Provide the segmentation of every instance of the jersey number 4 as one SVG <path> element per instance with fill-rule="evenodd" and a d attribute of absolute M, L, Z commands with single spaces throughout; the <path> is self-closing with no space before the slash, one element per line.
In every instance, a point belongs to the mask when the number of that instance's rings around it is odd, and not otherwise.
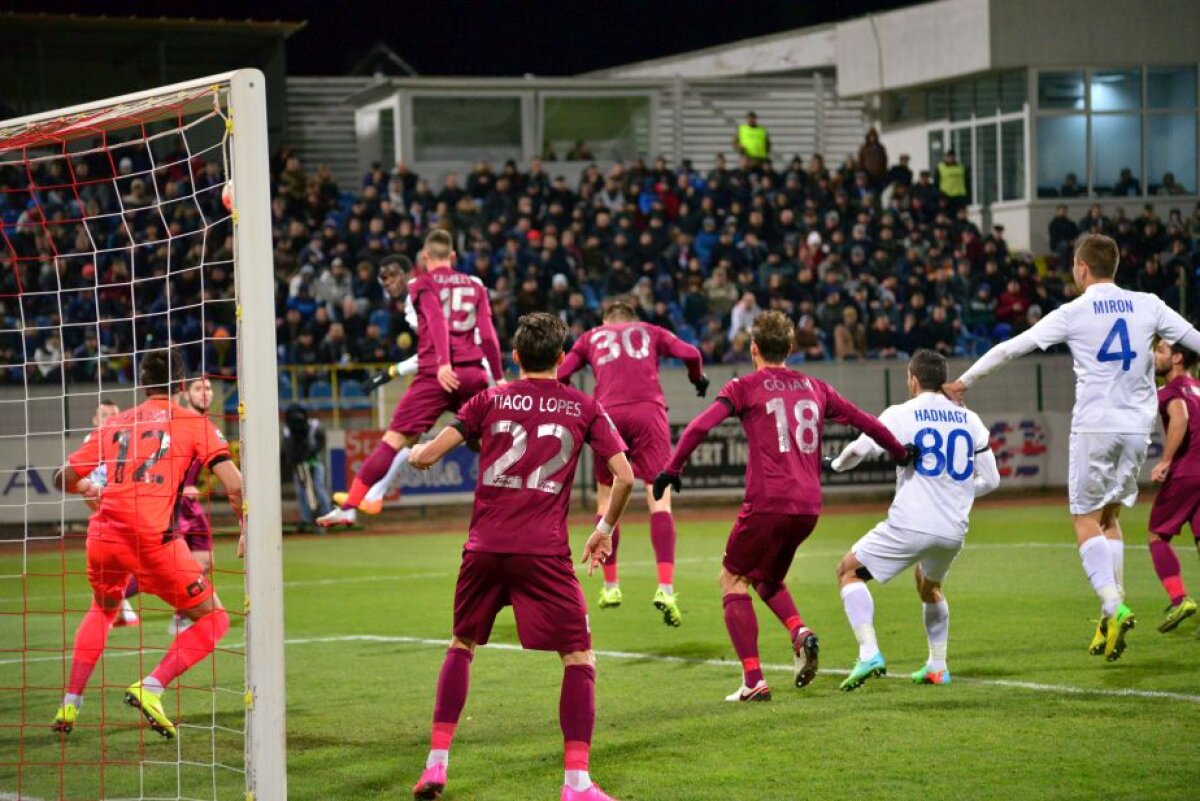
<path fill-rule="evenodd" d="M 514 489 L 525 487 L 555 495 L 559 494 L 563 486 L 561 482 L 550 480 L 551 476 L 560 471 L 569 462 L 574 445 L 573 437 L 563 426 L 556 424 L 542 424 L 537 427 L 537 438 L 552 437 L 559 439 L 559 450 L 552 458 L 536 468 L 525 478 L 509 474 L 505 472 L 523 457 L 527 449 L 528 435 L 526 429 L 515 421 L 501 420 L 493 423 L 490 430 L 493 435 L 508 433 L 512 439 L 512 445 L 486 469 L 480 482 L 487 486 Z"/>
<path fill-rule="evenodd" d="M 1097 354 L 1097 360 L 1102 363 L 1122 361 L 1122 370 L 1127 372 L 1131 369 L 1131 365 L 1137 354 L 1132 350 L 1126 318 L 1117 318 L 1107 335 Z M 1114 340 L 1119 350 L 1113 350 Z"/>

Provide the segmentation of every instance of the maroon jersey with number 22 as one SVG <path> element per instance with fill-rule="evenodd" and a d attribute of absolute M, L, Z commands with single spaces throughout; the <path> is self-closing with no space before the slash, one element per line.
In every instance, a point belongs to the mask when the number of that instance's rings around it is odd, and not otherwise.
<path fill-rule="evenodd" d="M 455 426 L 466 439 L 481 438 L 480 471 L 466 551 L 553 556 L 570 556 L 567 522 L 570 494 L 580 450 L 586 441 L 604 461 L 627 448 L 600 404 L 585 394 L 554 379 L 525 379 L 480 393 L 460 410 Z"/>

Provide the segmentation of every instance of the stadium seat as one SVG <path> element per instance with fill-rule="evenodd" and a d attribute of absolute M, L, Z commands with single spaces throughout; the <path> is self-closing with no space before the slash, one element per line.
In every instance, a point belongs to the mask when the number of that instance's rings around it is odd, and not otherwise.
<path fill-rule="evenodd" d="M 391 319 L 391 315 L 389 311 L 385 309 L 377 309 L 372 311 L 368 319 L 369 324 L 378 326 L 385 337 L 390 329 Z"/>
<path fill-rule="evenodd" d="M 313 382 L 309 385 L 305 405 L 312 410 L 328 410 L 333 408 L 333 390 L 331 382 L 321 379 Z"/>

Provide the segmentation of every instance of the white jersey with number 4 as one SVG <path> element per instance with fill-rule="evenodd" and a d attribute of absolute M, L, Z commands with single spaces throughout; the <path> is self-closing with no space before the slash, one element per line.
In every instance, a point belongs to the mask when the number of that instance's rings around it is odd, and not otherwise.
<path fill-rule="evenodd" d="M 1072 418 L 1072 432 L 1150 434 L 1157 414 L 1152 351 L 1155 336 L 1200 352 L 1200 333 L 1155 295 L 1122 289 L 1111 282 L 1090 285 L 1081 296 L 1050 313 L 1024 333 L 994 348 L 960 378 L 968 386 L 1007 360 L 1039 348 L 1043 350 L 1064 342 L 1071 350 L 1076 378 L 1076 397 Z"/>
<path fill-rule="evenodd" d="M 894 528 L 934 535 L 946 539 L 961 541 L 966 537 L 969 513 L 976 497 L 997 488 L 999 479 L 989 445 L 990 432 L 977 414 L 956 404 L 939 392 L 925 391 L 905 403 L 887 408 L 878 418 L 900 442 L 914 444 L 922 454 L 909 467 L 897 468 L 897 488 L 886 521 Z M 838 472 L 852 467 L 864 458 L 878 457 L 884 452 L 864 434 L 849 445 L 832 463 Z M 987 463 L 977 466 L 978 456 Z"/>

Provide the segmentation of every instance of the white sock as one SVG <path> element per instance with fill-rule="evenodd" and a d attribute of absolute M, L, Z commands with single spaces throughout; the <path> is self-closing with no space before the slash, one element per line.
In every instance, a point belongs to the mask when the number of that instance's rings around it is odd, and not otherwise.
<path fill-rule="evenodd" d="M 434 749 L 429 752 L 426 764 L 426 769 L 439 765 L 448 766 L 449 756 L 449 751 L 445 749 Z"/>
<path fill-rule="evenodd" d="M 847 617 L 859 645 L 859 661 L 864 661 L 874 656 L 879 652 L 873 622 L 874 605 L 872 596 L 865 582 L 855 581 L 841 588 L 841 595 Z"/>
<path fill-rule="evenodd" d="M 122 601 L 121 612 L 122 616 L 126 619 L 133 617 L 137 617 L 131 603 L 127 598 Z"/>
<path fill-rule="evenodd" d="M 947 601 L 944 599 L 938 603 L 923 603 L 924 621 L 929 648 L 929 658 L 927 663 L 932 671 L 945 670 L 948 641 L 949 614 Z"/>
<path fill-rule="evenodd" d="M 1123 540 L 1117 540 L 1105 538 L 1112 562 L 1114 577 L 1122 598 L 1124 597 L 1123 577 L 1124 555 L 1124 545 Z"/>
<path fill-rule="evenodd" d="M 163 693 L 164 689 L 162 684 L 157 679 L 152 676 L 147 676 L 141 681 L 142 688 L 149 692 L 159 695 Z"/>
<path fill-rule="evenodd" d="M 658 588 L 668 595 L 673 595 L 674 591 L 673 584 L 667 584 L 659 583 Z"/>
<path fill-rule="evenodd" d="M 74 705 L 77 709 L 81 709 L 83 702 L 83 697 L 84 696 L 70 693 L 64 694 L 63 702 L 63 706 Z"/>
<path fill-rule="evenodd" d="M 396 454 L 385 476 L 368 490 L 364 500 L 375 501 L 382 500 L 398 476 L 400 471 L 407 462 L 411 449 L 403 446 Z"/>
<path fill-rule="evenodd" d="M 615 589 L 619 587 L 619 582 L 613 582 L 605 581 L 604 586 L 605 590 L 611 590 Z"/>
<path fill-rule="evenodd" d="M 565 770 L 564 784 L 573 790 L 580 792 L 585 791 L 593 785 L 588 771 L 572 770 Z"/>
<path fill-rule="evenodd" d="M 1101 600 L 1103 614 L 1110 617 L 1121 603 L 1120 592 L 1115 578 L 1111 553 L 1103 536 L 1096 536 L 1087 540 L 1079 547 L 1079 551 L 1084 570 L 1095 591 Z"/>

